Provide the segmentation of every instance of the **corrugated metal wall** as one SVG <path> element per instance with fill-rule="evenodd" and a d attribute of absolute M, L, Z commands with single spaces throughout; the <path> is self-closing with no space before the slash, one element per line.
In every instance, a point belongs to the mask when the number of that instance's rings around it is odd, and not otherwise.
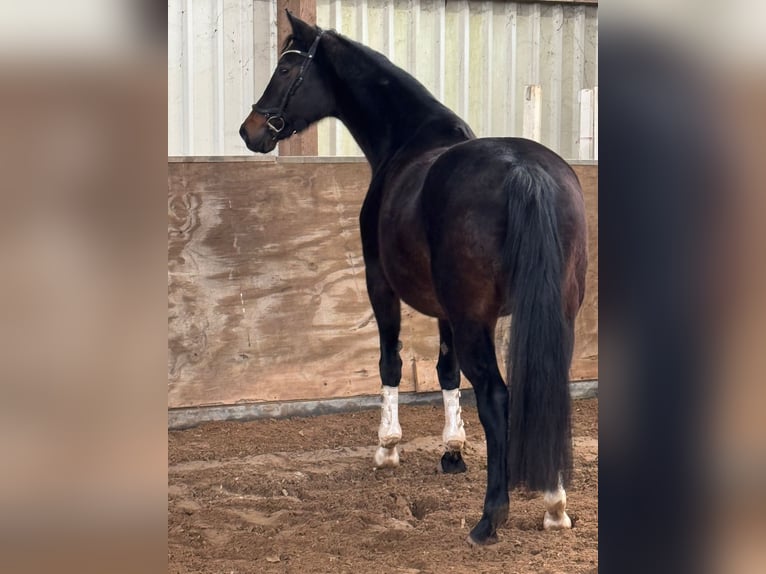
<path fill-rule="evenodd" d="M 245 155 L 250 153 L 244 146 L 237 133 L 242 120 L 265 86 L 276 64 L 277 49 L 275 0 L 168 0 L 168 155 L 175 156 Z"/>
<path fill-rule="evenodd" d="M 468 121 L 476 133 L 482 136 L 515 135 L 533 136 L 569 159 L 593 157 L 593 146 L 581 146 L 580 90 L 597 87 L 598 45 L 597 8 L 593 5 L 446 0 L 317 0 L 317 24 L 326 28 L 333 28 L 380 51 L 421 80 L 438 98 Z M 277 57 L 275 0 L 169 0 L 168 93 L 169 155 L 250 155 L 237 136 L 238 126 L 267 83 Z M 362 155 L 350 135 L 336 120 L 326 120 L 319 125 L 318 155 Z"/>

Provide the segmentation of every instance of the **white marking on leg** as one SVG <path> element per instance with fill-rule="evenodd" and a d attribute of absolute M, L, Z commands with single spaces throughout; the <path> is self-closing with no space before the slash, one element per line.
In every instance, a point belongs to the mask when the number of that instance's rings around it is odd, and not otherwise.
<path fill-rule="evenodd" d="M 376 467 L 398 466 L 399 462 L 399 457 L 396 447 L 402 436 L 402 432 L 398 417 L 398 387 L 391 387 L 383 385 L 381 389 L 382 400 L 381 407 L 381 421 L 378 432 L 379 442 L 379 447 L 374 456 L 374 462 Z"/>
<path fill-rule="evenodd" d="M 376 451 L 374 457 L 374 464 L 375 468 L 397 467 L 399 464 L 399 454 L 396 446 L 389 448 L 379 446 Z"/>
<path fill-rule="evenodd" d="M 563 485 L 561 474 L 560 473 L 558 488 L 554 491 L 546 491 L 544 495 L 544 502 L 546 509 L 543 525 L 545 530 L 560 529 L 568 529 L 572 527 L 572 523 L 570 518 L 565 511 L 566 507 L 566 494 Z"/>
<path fill-rule="evenodd" d="M 460 392 L 458 388 L 453 390 L 442 390 L 445 415 L 445 424 L 442 437 L 447 450 L 454 452 L 461 452 L 463 448 L 466 438 L 463 421 L 461 416 L 460 397 Z"/>

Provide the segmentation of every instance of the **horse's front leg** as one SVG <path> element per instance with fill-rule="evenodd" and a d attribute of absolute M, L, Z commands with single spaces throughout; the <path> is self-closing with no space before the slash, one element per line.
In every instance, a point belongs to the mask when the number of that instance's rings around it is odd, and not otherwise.
<path fill-rule="evenodd" d="M 379 446 L 374 456 L 374 463 L 377 468 L 399 466 L 399 456 L 396 446 L 401 439 L 402 432 L 398 417 L 398 389 L 401 378 L 402 363 L 399 353 L 401 346 L 399 339 L 401 317 L 400 300 L 388 283 L 377 261 L 366 261 L 366 277 L 368 293 L 378 327 L 380 342 L 380 357 L 379 366 L 382 385 L 381 421 L 378 432 Z"/>
<path fill-rule="evenodd" d="M 445 424 L 442 435 L 445 451 L 439 463 L 438 469 L 445 473 L 457 473 L 466 472 L 467 469 L 462 457 L 462 453 L 466 438 L 463 420 L 461 414 L 459 384 L 460 386 L 460 374 L 456 351 L 454 347 L 452 327 L 447 320 L 439 320 L 440 344 L 439 358 L 436 367 L 440 386 L 442 390 L 445 418 Z"/>

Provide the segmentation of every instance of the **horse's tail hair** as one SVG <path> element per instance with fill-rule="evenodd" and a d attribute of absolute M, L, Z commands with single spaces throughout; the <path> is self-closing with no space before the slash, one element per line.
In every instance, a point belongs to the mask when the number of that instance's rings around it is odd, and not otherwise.
<path fill-rule="evenodd" d="M 508 230 L 505 242 L 505 268 L 509 276 L 512 319 L 507 359 L 509 396 L 508 415 L 508 467 L 509 489 L 523 483 L 532 490 L 555 490 L 561 478 L 567 484 L 571 471 L 571 423 L 568 373 L 572 355 L 573 327 L 566 319 L 562 297 L 563 253 L 558 231 L 555 207 L 557 185 L 553 178 L 536 164 L 519 163 L 512 168 L 506 183 L 509 200 Z"/>

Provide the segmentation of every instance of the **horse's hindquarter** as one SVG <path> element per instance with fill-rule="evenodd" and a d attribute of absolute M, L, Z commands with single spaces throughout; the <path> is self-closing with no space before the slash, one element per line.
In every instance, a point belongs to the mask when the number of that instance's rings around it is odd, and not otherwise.
<path fill-rule="evenodd" d="M 493 322 L 497 315 L 509 314 L 511 289 L 503 264 L 508 232 L 509 194 L 522 192 L 508 187 L 507 181 L 513 165 L 526 162 L 541 166 L 555 181 L 558 227 L 565 259 L 575 265 L 574 273 L 581 276 L 584 284 L 585 254 L 583 250 L 585 245 L 584 209 L 579 182 L 568 164 L 554 153 L 536 142 L 514 138 L 481 138 L 455 146 L 441 156 L 432 166 L 423 185 L 421 201 L 429 253 L 432 260 L 432 281 L 438 285 L 439 297 L 445 303 L 447 316 L 457 311 L 481 321 Z M 460 309 L 450 309 L 448 305 L 460 305 Z M 568 257 L 573 251 L 578 252 L 576 257 Z"/>
<path fill-rule="evenodd" d="M 370 211 L 375 213 L 363 227 L 362 234 L 374 235 L 375 251 L 389 283 L 402 300 L 425 315 L 446 318 L 455 313 L 443 308 L 445 289 L 453 293 L 448 299 L 461 305 L 460 312 L 467 312 L 477 319 L 489 321 L 509 312 L 511 291 L 503 266 L 503 257 L 507 236 L 509 193 L 520 192 L 507 188 L 507 179 L 514 164 L 525 162 L 540 165 L 556 182 L 558 225 L 562 246 L 568 265 L 573 266 L 566 272 L 576 275 L 581 298 L 586 264 L 584 210 L 579 182 L 568 164 L 554 153 L 536 142 L 514 138 L 481 138 L 422 153 L 411 159 L 392 163 L 382 181 L 378 209 L 372 204 Z"/>

